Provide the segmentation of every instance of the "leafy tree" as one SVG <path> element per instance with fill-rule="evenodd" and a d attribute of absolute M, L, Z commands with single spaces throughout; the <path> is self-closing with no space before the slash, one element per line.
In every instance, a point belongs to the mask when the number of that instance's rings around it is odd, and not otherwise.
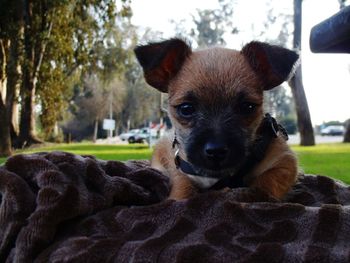
<path fill-rule="evenodd" d="M 279 86 L 267 92 L 265 92 L 264 97 L 264 109 L 268 112 L 270 112 L 279 119 L 282 119 L 287 116 L 293 116 L 295 111 L 294 107 L 293 106 L 293 98 L 288 94 L 286 89 L 282 86 Z"/>
<path fill-rule="evenodd" d="M 197 10 L 196 14 L 192 16 L 194 26 L 188 33 L 185 27 L 184 28 L 185 21 L 181 21 L 178 23 L 172 21 L 178 36 L 183 36 L 190 35 L 192 38 L 200 47 L 214 45 L 225 45 L 225 33 L 234 34 L 239 32 L 239 28 L 233 27 L 232 22 L 234 6 L 237 2 L 219 0 L 220 8 L 212 10 Z M 266 21 L 263 21 L 263 30 L 257 33 L 257 38 L 262 39 L 270 43 L 278 45 L 287 46 L 291 43 L 292 39 L 290 38 L 289 25 L 292 21 L 292 15 L 288 14 L 275 14 L 274 8 L 269 1 L 268 11 Z M 296 123 L 293 104 L 293 98 L 288 94 L 283 86 L 281 86 L 265 93 L 265 110 L 274 114 L 282 123 L 285 118 L 294 133 L 294 126 L 292 123 L 294 119 Z M 277 25 L 280 29 L 279 33 L 276 38 L 271 39 L 266 33 L 270 31 L 271 27 Z M 230 32 L 226 32 L 228 28 Z"/>
<path fill-rule="evenodd" d="M 179 22 L 171 21 L 175 26 L 175 30 L 178 36 L 187 38 L 191 37 L 191 40 L 195 41 L 199 47 L 203 47 L 217 45 L 225 45 L 224 35 L 229 28 L 232 35 L 238 32 L 236 27 L 233 27 L 232 23 L 233 9 L 233 5 L 232 1 L 222 0 L 218 0 L 220 7 L 215 9 L 203 9 L 205 10 L 197 9 L 196 14 L 192 15 L 193 27 L 188 31 L 183 24 L 187 21 L 183 20 Z"/>
<path fill-rule="evenodd" d="M 57 111 L 57 109 L 63 109 L 69 97 L 69 90 L 78 74 L 83 76 L 87 73 L 98 72 L 105 75 L 112 70 L 110 66 L 112 64 L 114 68 L 118 67 L 122 67 L 124 60 L 119 54 L 111 54 L 111 52 L 106 52 L 110 40 L 111 30 L 119 30 L 115 23 L 120 23 L 120 17 L 124 17 L 128 18 L 130 15 L 130 8 L 126 5 L 127 1 L 120 2 L 121 7 L 117 10 L 114 1 L 78 1 L 77 3 L 64 6 L 63 14 L 61 22 L 62 26 L 57 31 L 53 31 L 52 41 L 50 46 L 52 49 L 50 59 L 47 60 L 48 68 L 54 72 L 49 72 L 44 79 L 42 91 L 50 96 L 43 96 L 41 101 L 43 112 L 41 119 L 46 136 L 50 133 L 63 111 Z M 113 40 L 121 46 L 120 39 Z M 54 100 L 51 96 L 54 91 L 56 95 Z M 116 58 L 112 61 L 107 60 L 111 58 Z M 67 15 L 72 17 L 67 20 Z M 56 67 L 51 67 L 53 62 Z M 55 81 L 52 77 L 56 77 Z M 70 43 L 70 45 L 63 44 Z"/>
<path fill-rule="evenodd" d="M 192 16 L 193 21 L 196 27 L 192 29 L 190 34 L 193 38 L 197 40 L 197 43 L 200 47 L 216 45 L 216 44 L 223 45 L 225 42 L 223 36 L 225 29 L 223 23 L 223 18 L 218 10 L 198 10 L 197 8 L 197 12 L 196 16 Z"/>
<path fill-rule="evenodd" d="M 98 128 L 99 123 L 107 116 L 110 110 L 110 106 L 112 106 L 113 114 L 116 115 L 122 110 L 122 102 L 125 95 L 125 85 L 117 78 L 110 81 L 108 86 L 100 79 L 96 73 L 95 75 L 86 76 L 82 88 L 75 86 L 75 90 L 72 102 L 70 106 L 70 118 L 66 118 L 67 120 L 61 123 L 62 128 L 66 134 L 71 134 L 73 140 L 81 140 L 85 138 L 93 138 L 94 142 L 97 138 Z"/>
<path fill-rule="evenodd" d="M 142 70 L 137 62 L 133 52 L 134 47 L 138 43 L 159 37 L 159 33 L 147 30 L 139 38 L 138 29 L 126 21 L 117 23 L 114 27 L 106 29 L 103 40 L 95 50 L 97 59 L 94 65 L 89 66 L 81 76 L 85 76 L 83 82 L 79 81 L 75 84 L 69 104 L 69 113 L 60 124 L 66 134 L 70 132 L 72 139 L 79 140 L 86 138 L 93 138 L 94 140 L 99 136 L 104 136 L 106 132 L 101 130 L 101 121 L 109 115 L 111 102 L 112 106 L 113 117 L 116 121 L 116 128 L 117 132 L 133 127 L 139 127 L 145 125 L 159 117 L 159 94 L 145 83 Z"/>
<path fill-rule="evenodd" d="M 284 88 L 276 88 L 265 93 L 266 101 L 269 101 L 272 106 L 272 112 L 274 110 L 281 123 L 285 122 L 284 118 L 290 122 L 294 117 L 294 110 L 296 114 L 297 124 L 301 137 L 300 145 L 314 145 L 314 135 L 307 101 L 302 81 L 301 70 L 301 64 L 296 68 L 296 73 L 289 83 L 292 93 L 292 99 L 286 95 Z M 267 18 L 264 23 L 264 30 L 259 35 L 260 38 L 265 37 L 267 42 L 278 45 L 284 46 L 288 48 L 292 41 L 292 47 L 296 50 L 300 50 L 301 44 L 301 0 L 294 0 L 294 14 L 275 14 L 272 2 L 268 2 L 269 9 L 267 13 Z M 266 37 L 265 33 L 270 31 L 270 27 L 276 24 L 280 26 L 280 30 L 276 38 L 270 39 L 272 38 Z M 289 108 L 290 114 L 282 116 L 278 116 L 280 111 L 282 114 L 287 106 Z M 294 24 L 294 32 L 290 33 L 290 24 Z M 287 96 L 284 100 L 279 99 L 284 96 Z"/>
<path fill-rule="evenodd" d="M 109 86 L 115 80 L 116 76 L 122 77 L 129 54 L 126 42 L 130 40 L 131 36 L 126 36 L 126 32 L 122 32 L 122 22 L 118 20 L 110 25 L 105 24 L 103 31 L 99 30 L 90 32 L 90 28 L 96 28 L 97 21 L 90 19 L 87 21 L 76 21 L 76 27 L 82 26 L 86 32 L 86 35 L 83 34 L 84 31 L 78 31 L 77 39 L 89 39 L 84 50 L 81 45 L 76 46 L 75 39 L 69 39 L 62 38 L 62 34 L 57 33 L 58 39 L 53 39 L 52 48 L 52 54 L 56 66 L 52 68 L 52 59 L 47 63 L 52 72 L 47 71 L 47 78 L 42 78 L 45 80 L 42 91 L 48 94 L 54 90 L 57 93 L 53 100 L 51 96 L 44 96 L 41 101 L 43 112 L 41 120 L 45 128 L 46 137 L 52 137 L 50 134 L 58 120 L 62 119 L 62 111 L 57 111 L 57 109 L 63 109 L 67 107 L 67 102 L 71 101 L 72 93 L 71 88 L 74 84 L 79 85 L 79 82 L 86 86 L 86 79 L 93 75 L 97 78 L 99 83 L 97 87 L 104 89 Z M 56 46 L 59 40 L 64 42 L 73 41 L 67 48 L 63 45 Z M 62 51 L 56 52 L 59 47 L 62 47 Z M 93 121 L 100 121 L 100 118 L 96 119 L 92 118 Z M 76 29 L 72 27 L 73 35 Z M 61 55 L 66 53 L 66 57 Z M 55 80 L 52 77 L 57 76 Z M 96 96 L 97 92 L 93 92 Z"/>
<path fill-rule="evenodd" d="M 292 134 L 296 133 L 297 129 L 297 124 L 294 103 L 294 99 L 287 91 L 286 87 L 282 85 L 271 90 L 264 92 L 264 107 L 265 111 L 273 114 L 277 119 L 286 129 L 288 133 Z M 293 15 L 286 13 L 276 13 L 276 12 L 271 2 L 267 2 L 267 10 L 268 8 L 266 19 L 263 23 L 264 30 L 258 33 L 260 39 L 264 39 L 268 43 L 285 47 L 290 48 L 292 44 L 292 36 L 289 25 L 292 23 Z M 275 28 L 279 28 L 277 35 L 273 37 L 269 36 L 267 33 L 273 30 L 273 26 Z"/>
<path fill-rule="evenodd" d="M 133 61 L 134 65 L 127 73 L 127 79 L 126 79 L 128 87 L 123 107 L 118 119 L 123 121 L 120 124 L 120 128 L 123 130 L 127 130 L 131 127 L 147 126 L 150 121 L 157 121 L 160 117 L 160 96 L 159 92 L 152 88 L 147 85 L 144 80 L 141 68 L 139 66 L 136 61 Z"/>
<path fill-rule="evenodd" d="M 15 132 L 15 128 L 12 124 L 13 117 L 12 114 L 16 106 L 17 95 L 20 83 L 19 81 L 21 72 L 19 66 L 22 61 L 21 58 L 21 49 L 22 47 L 21 38 L 23 34 L 23 28 L 18 21 L 21 20 L 22 7 L 18 1 L 0 0 L 0 6 L 5 7 L 0 9 L 0 63 L 1 67 L 0 74 L 0 140 L 0 156 L 4 155 L 6 156 L 12 153 L 11 132 Z"/>
<path fill-rule="evenodd" d="M 269 101 L 275 110 L 275 112 L 281 123 L 288 122 L 289 124 L 294 117 L 295 119 L 294 111 L 296 115 L 298 129 L 301 135 L 301 145 L 314 145 L 314 135 L 307 101 L 302 82 L 301 70 L 301 66 L 300 64 L 296 71 L 296 75 L 291 79 L 290 84 L 292 95 L 292 99 L 288 96 L 280 103 L 280 97 L 286 96 L 284 88 L 276 88 L 265 93 L 266 101 Z M 270 6 L 267 14 L 267 18 L 264 23 L 264 30 L 259 34 L 260 38 L 265 36 L 266 41 L 273 44 L 284 46 L 288 48 L 292 41 L 294 50 L 300 50 L 301 28 L 301 0 L 294 0 L 294 14 L 275 14 L 273 6 L 271 2 L 266 3 Z M 276 38 L 271 39 L 266 37 L 265 33 L 270 31 L 270 27 L 276 24 L 280 25 L 280 31 Z M 280 111 L 282 113 L 287 106 L 289 108 L 290 114 L 282 116 L 278 116 Z M 294 24 L 294 33 L 290 33 L 290 24 Z M 281 95 L 280 92 L 284 92 Z"/>
<path fill-rule="evenodd" d="M 147 126 L 151 122 L 158 122 L 161 117 L 162 117 L 163 113 L 161 109 L 162 99 L 162 95 L 157 91 L 146 83 L 143 76 L 143 72 L 132 51 L 132 53 L 128 60 L 128 66 L 125 73 L 125 82 L 127 87 L 125 99 L 123 103 L 123 109 L 117 117 L 117 125 L 119 131 L 127 130 L 131 127 L 135 127 Z M 131 50 L 139 43 L 153 41 L 160 38 L 162 34 L 159 32 L 147 29 L 143 32 L 135 33 L 134 42 L 132 45 Z M 126 31 L 130 33 L 132 31 L 130 28 Z"/>
<path fill-rule="evenodd" d="M 30 0 L 18 1 L 1 0 L 0 6 L 7 6 L 1 9 L 0 18 L 1 33 L 0 37 L 1 51 L 0 59 L 1 69 L 1 86 L 0 90 L 2 99 L 0 107 L 0 119 L 2 124 L 0 130 L 0 154 L 9 154 L 11 147 L 10 131 L 16 132 L 16 127 L 12 123 L 17 101 L 21 101 L 21 107 L 19 137 L 17 141 L 17 146 L 25 146 L 39 141 L 35 133 L 35 115 L 34 107 L 37 102 L 41 104 L 42 114 L 40 118 L 45 134 L 49 134 L 64 108 L 65 97 L 70 87 L 70 78 L 77 73 L 82 74 L 87 71 L 91 71 L 98 67 L 100 59 L 99 47 L 103 46 L 103 41 L 106 33 L 115 23 L 117 18 L 130 17 L 131 13 L 128 0 L 114 1 L 110 0 L 64 1 L 36 1 Z M 4 87 L 7 82 L 6 90 Z"/>
<path fill-rule="evenodd" d="M 333 121 L 331 121 L 323 122 L 322 126 L 327 127 L 327 126 L 336 125 L 344 126 L 346 123 L 346 121 L 344 122 L 339 121 L 335 120 Z"/>

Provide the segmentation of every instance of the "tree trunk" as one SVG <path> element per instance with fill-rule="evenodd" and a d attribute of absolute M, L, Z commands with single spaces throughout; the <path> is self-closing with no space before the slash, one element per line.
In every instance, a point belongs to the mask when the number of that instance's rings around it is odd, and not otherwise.
<path fill-rule="evenodd" d="M 7 69 L 7 75 L 8 79 L 7 84 L 7 89 L 6 104 L 8 125 L 10 129 L 12 143 L 15 145 L 17 140 L 18 134 L 18 102 L 19 92 L 21 81 L 21 71 L 20 60 L 21 62 L 20 53 L 20 43 L 19 39 L 21 39 L 23 35 L 23 27 L 19 26 L 19 30 L 12 36 Z"/>
<path fill-rule="evenodd" d="M 295 106 L 297 115 L 297 122 L 298 128 L 300 135 L 300 145 L 305 146 L 310 146 L 315 145 L 314 133 L 311 120 L 306 97 L 303 86 L 302 81 L 301 65 L 299 65 L 294 76 L 290 81 L 289 84 L 291 88 L 293 96 L 295 102 Z"/>
<path fill-rule="evenodd" d="M 350 120 L 349 118 L 346 122 L 346 128 L 343 140 L 344 143 L 349 143 L 350 141 Z"/>
<path fill-rule="evenodd" d="M 343 142 L 345 143 L 349 143 L 350 141 L 350 120 L 349 118 L 346 122 L 345 133 L 343 138 Z M 339 8 L 341 9 L 345 7 L 345 2 L 347 1 L 343 0 L 338 0 L 339 4 Z"/>
<path fill-rule="evenodd" d="M 24 30 L 24 48 L 23 69 L 23 73 L 21 89 L 21 106 L 20 127 L 18 147 L 22 148 L 31 144 L 35 143 L 36 139 L 34 133 L 35 126 L 34 107 L 35 89 L 34 74 L 33 76 L 35 56 L 34 50 L 32 26 L 32 13 L 33 3 L 29 0 L 24 0 L 22 8 L 23 12 Z"/>
<path fill-rule="evenodd" d="M 8 124 L 8 118 L 6 105 L 5 103 L 7 94 L 6 93 L 7 77 L 5 69 L 7 65 L 7 60 L 6 53 L 8 43 L 4 43 L 5 41 L 1 39 L 0 46 L 1 44 L 0 57 L 1 64 L 0 85 L 0 156 L 7 156 L 11 155 L 12 151 L 11 143 L 10 130 Z"/>
<path fill-rule="evenodd" d="M 302 81 L 301 64 L 298 67 L 294 76 L 289 83 L 290 84 L 296 108 L 298 129 L 300 133 L 300 145 L 304 146 L 308 146 L 315 145 L 314 131 L 312 126 L 310 114 L 306 97 Z M 294 49 L 300 50 L 301 46 L 301 42 L 302 6 L 302 0 L 294 0 L 294 24 L 293 45 Z"/>
<path fill-rule="evenodd" d="M 23 80 L 21 94 L 22 102 L 20 124 L 19 142 L 21 147 L 43 142 L 37 138 L 35 134 L 35 110 L 34 112 L 35 102 L 36 86 L 39 73 L 48 39 L 50 36 L 52 28 L 52 21 L 47 24 L 46 18 L 45 14 L 42 18 L 43 30 L 47 30 L 47 34 L 46 38 L 36 39 L 37 45 L 34 44 L 35 32 L 33 32 L 32 24 L 33 14 L 33 2 L 29 0 L 24 0 L 23 13 L 25 27 L 24 28 L 24 52 L 23 75 Z"/>
<path fill-rule="evenodd" d="M 95 119 L 94 129 L 93 140 L 94 144 L 97 140 L 98 126 L 98 119 Z"/>
<path fill-rule="evenodd" d="M 10 156 L 12 153 L 12 147 L 11 142 L 10 129 L 8 123 L 8 115 L 6 107 L 3 99 L 2 92 L 0 92 L 0 157 L 5 156 Z"/>
<path fill-rule="evenodd" d="M 6 98 L 6 85 L 7 81 L 6 70 L 7 62 L 6 51 L 8 47 L 8 41 L 3 39 L 0 39 L 0 100 L 1 98 L 4 102 Z"/>
<path fill-rule="evenodd" d="M 19 139 L 20 147 L 26 147 L 34 144 L 43 142 L 36 138 L 35 131 L 35 116 L 34 112 L 35 102 L 35 86 L 31 79 L 24 78 L 24 83 L 21 94 L 22 102 L 21 106 L 20 127 Z"/>
<path fill-rule="evenodd" d="M 9 156 L 12 154 L 11 139 L 10 134 L 10 130 L 8 125 L 5 124 L 8 123 L 7 116 L 6 108 L 5 107 L 1 100 L 0 105 L 0 156 Z"/>
<path fill-rule="evenodd" d="M 18 140 L 19 132 L 19 104 L 18 102 L 20 86 L 16 86 L 14 92 L 14 98 L 11 103 L 12 104 L 11 106 L 9 105 L 8 107 L 11 107 L 9 114 L 10 126 L 11 135 L 12 141 Z"/>

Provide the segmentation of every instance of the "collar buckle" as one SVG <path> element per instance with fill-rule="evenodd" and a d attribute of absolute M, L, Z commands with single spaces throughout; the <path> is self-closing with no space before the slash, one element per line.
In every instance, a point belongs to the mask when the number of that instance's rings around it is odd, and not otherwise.
<path fill-rule="evenodd" d="M 178 169 L 180 165 L 180 161 L 179 150 L 178 148 L 175 153 L 175 156 L 174 161 L 177 169 Z"/>
<path fill-rule="evenodd" d="M 270 127 L 270 131 L 272 131 L 272 134 L 274 138 L 277 138 L 278 136 L 279 126 L 275 118 L 274 118 L 268 113 L 266 113 L 264 119 L 267 122 Z"/>

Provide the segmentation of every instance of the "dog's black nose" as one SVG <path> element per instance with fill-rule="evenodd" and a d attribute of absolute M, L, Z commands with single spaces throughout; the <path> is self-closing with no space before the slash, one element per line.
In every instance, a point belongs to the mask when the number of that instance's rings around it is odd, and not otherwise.
<path fill-rule="evenodd" d="M 209 142 L 205 144 L 204 149 L 204 153 L 207 159 L 218 162 L 221 161 L 225 160 L 229 152 L 227 145 L 221 142 Z"/>

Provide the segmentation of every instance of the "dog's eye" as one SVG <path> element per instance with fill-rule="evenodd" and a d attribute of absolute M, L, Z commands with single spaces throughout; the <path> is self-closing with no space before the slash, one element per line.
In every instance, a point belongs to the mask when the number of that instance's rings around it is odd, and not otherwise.
<path fill-rule="evenodd" d="M 257 104 L 249 102 L 245 102 L 240 105 L 240 110 L 243 114 L 247 114 L 252 113 L 256 110 Z"/>
<path fill-rule="evenodd" d="M 191 118 L 195 112 L 195 108 L 192 104 L 188 103 L 184 103 L 177 106 L 177 111 L 180 116 L 184 118 Z"/>

